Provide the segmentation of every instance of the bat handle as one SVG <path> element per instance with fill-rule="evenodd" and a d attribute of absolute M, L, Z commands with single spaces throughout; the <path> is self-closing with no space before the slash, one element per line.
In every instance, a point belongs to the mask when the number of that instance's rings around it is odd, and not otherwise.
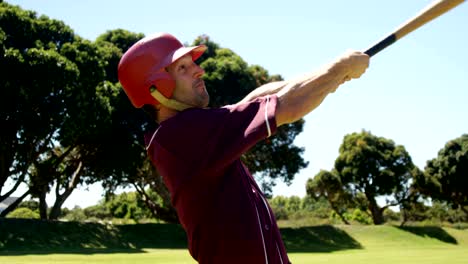
<path fill-rule="evenodd" d="M 387 37 L 376 43 L 366 50 L 366 51 L 363 52 L 371 57 L 384 49 L 397 41 L 396 36 L 393 34 L 392 34 Z"/>

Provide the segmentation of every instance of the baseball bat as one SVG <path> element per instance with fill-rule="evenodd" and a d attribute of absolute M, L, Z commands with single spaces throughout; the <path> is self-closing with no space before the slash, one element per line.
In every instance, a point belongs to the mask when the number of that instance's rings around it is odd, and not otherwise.
<path fill-rule="evenodd" d="M 431 3 L 418 14 L 404 23 L 386 37 L 381 40 L 373 45 L 364 52 L 371 57 L 384 49 L 411 32 L 450 10 L 466 0 L 438 0 Z"/>

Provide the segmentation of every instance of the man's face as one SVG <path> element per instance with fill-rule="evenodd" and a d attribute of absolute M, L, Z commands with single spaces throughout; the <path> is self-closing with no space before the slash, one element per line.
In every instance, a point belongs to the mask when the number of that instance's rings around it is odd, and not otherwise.
<path fill-rule="evenodd" d="M 209 100 L 209 95 L 206 89 L 204 82 L 201 78 L 204 74 L 204 70 L 194 63 L 190 54 L 189 53 L 167 67 L 167 70 L 172 77 L 176 82 L 176 86 L 172 98 L 178 101 L 197 107 L 203 108 L 208 106 Z"/>

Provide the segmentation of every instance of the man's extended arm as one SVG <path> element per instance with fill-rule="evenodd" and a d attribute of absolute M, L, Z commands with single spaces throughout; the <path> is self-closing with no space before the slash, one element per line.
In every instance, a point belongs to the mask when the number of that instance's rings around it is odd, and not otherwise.
<path fill-rule="evenodd" d="M 321 103 L 328 94 L 333 92 L 343 83 L 348 80 L 360 77 L 369 65 L 369 57 L 364 53 L 355 51 L 346 53 L 333 63 L 328 65 L 313 73 L 291 80 L 268 83 L 254 90 L 241 101 L 249 101 L 258 97 L 270 94 L 276 94 L 279 100 L 276 111 L 276 120 L 278 126 L 296 121 L 301 118 L 321 104 Z"/>

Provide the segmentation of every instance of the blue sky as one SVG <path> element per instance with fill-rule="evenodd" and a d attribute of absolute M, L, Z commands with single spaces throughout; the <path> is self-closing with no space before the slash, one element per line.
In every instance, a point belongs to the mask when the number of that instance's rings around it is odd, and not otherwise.
<path fill-rule="evenodd" d="M 183 42 L 191 43 L 198 35 L 205 34 L 222 46 L 232 49 L 248 63 L 261 65 L 272 74 L 280 74 L 286 79 L 314 70 L 331 61 L 348 49 L 365 50 L 429 4 L 432 0 L 397 0 L 377 1 L 373 0 L 283 1 L 253 1 L 239 0 L 226 3 L 219 1 L 183 1 L 135 0 L 131 1 L 87 0 L 11 0 L 7 2 L 65 22 L 80 36 L 92 40 L 107 30 L 121 28 L 146 35 L 163 31 L 172 33 Z M 386 137 L 406 147 L 416 165 L 423 169 L 427 160 L 434 158 L 446 142 L 468 132 L 468 4 L 465 3 L 403 38 L 371 59 L 370 67 L 361 78 L 347 83 L 326 99 L 318 109 L 306 116 L 306 122 L 303 133 L 297 137 L 295 144 L 306 148 L 304 157 L 309 163 L 308 168 L 301 171 L 290 186 L 280 183 L 274 190 L 274 195 L 305 195 L 305 182 L 321 169 L 331 169 L 344 135 L 366 129 L 378 136 Z M 64 206 L 71 207 L 77 204 L 83 206 L 95 204 L 101 197 L 99 186 L 95 185 L 75 191 Z"/>

